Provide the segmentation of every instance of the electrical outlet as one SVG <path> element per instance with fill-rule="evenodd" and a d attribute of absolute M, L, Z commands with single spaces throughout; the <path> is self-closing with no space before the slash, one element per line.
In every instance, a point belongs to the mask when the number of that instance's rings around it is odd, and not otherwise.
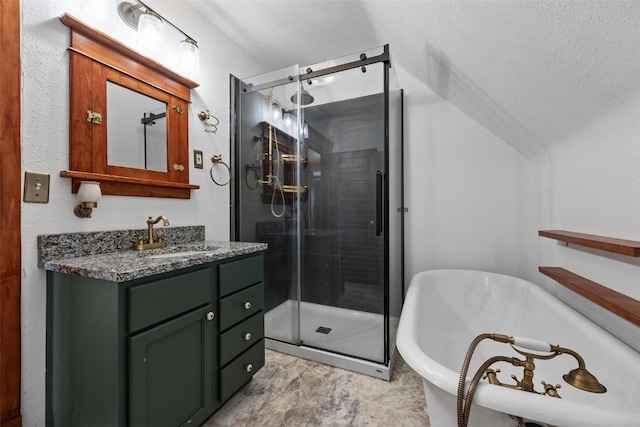
<path fill-rule="evenodd" d="M 49 203 L 50 174 L 31 172 L 25 172 L 23 201 L 26 203 Z"/>

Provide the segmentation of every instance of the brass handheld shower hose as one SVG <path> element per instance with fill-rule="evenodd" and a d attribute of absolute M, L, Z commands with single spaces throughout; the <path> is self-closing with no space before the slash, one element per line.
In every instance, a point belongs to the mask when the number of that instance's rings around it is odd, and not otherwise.
<path fill-rule="evenodd" d="M 465 386 L 466 378 L 470 362 L 476 347 L 483 340 L 489 338 L 498 341 L 508 343 L 510 337 L 499 334 L 486 334 L 481 334 L 474 338 L 467 351 L 460 374 L 457 392 L 457 411 L 458 427 L 466 427 L 468 423 L 468 419 L 471 408 L 471 402 L 477 386 L 477 381 L 475 385 L 471 382 L 468 393 L 472 394 L 465 399 Z M 499 360 L 493 360 L 486 368 L 477 370 L 479 372 L 484 372 L 490 365 Z M 485 364 L 488 362 L 494 358 L 488 360 Z"/>

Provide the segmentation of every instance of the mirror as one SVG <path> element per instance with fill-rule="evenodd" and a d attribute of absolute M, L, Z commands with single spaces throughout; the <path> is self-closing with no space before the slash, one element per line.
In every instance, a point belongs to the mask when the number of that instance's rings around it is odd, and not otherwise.
<path fill-rule="evenodd" d="M 112 165 L 167 172 L 167 104 L 155 99 L 111 82 L 107 80 L 107 164 Z"/>
<path fill-rule="evenodd" d="M 114 195 L 178 198 L 189 199 L 192 190 L 200 187 L 189 183 L 188 107 L 190 100 L 190 90 L 198 86 L 195 82 L 168 69 L 159 63 L 132 50 L 113 38 L 88 26 L 70 15 L 66 14 L 60 17 L 61 22 L 71 29 L 71 44 L 69 48 L 70 78 L 70 149 L 69 170 L 61 171 L 60 176 L 72 178 L 72 192 L 77 192 L 81 180 L 100 181 L 102 194 Z"/>

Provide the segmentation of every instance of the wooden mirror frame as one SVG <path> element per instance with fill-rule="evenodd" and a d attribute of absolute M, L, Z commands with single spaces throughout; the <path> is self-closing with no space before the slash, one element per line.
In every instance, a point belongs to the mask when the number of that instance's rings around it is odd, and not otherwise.
<path fill-rule="evenodd" d="M 69 14 L 64 14 L 59 20 L 71 30 L 69 53 L 70 73 L 70 151 L 69 170 L 61 171 L 60 176 L 72 178 L 72 193 L 76 193 L 82 180 L 100 181 L 102 194 L 111 195 L 159 197 L 190 199 L 192 189 L 199 189 L 198 185 L 189 184 L 188 121 L 188 104 L 190 100 L 190 90 L 198 86 L 198 84 L 166 68 L 157 62 L 136 52 L 109 36 L 85 24 Z M 167 172 L 162 172 L 111 165 L 107 161 L 107 117 L 106 86 L 108 80 L 124 87 L 167 103 Z M 100 113 L 101 119 L 90 118 L 93 112 Z"/>

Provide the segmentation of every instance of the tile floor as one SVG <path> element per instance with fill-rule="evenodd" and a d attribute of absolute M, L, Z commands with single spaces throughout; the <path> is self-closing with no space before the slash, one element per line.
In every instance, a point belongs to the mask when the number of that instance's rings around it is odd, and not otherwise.
<path fill-rule="evenodd" d="M 232 426 L 237 427 L 269 426 L 284 427 L 313 426 L 371 426 L 426 427 L 430 425 L 427 415 L 421 378 L 398 357 L 390 382 L 272 351 L 266 349 L 266 364 L 254 378 L 205 423 L 206 427 Z"/>

